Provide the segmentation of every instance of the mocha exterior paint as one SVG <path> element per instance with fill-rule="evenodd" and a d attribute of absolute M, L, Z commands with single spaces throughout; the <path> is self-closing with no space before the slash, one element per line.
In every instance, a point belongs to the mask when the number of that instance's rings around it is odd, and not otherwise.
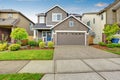
<path fill-rule="evenodd" d="M 8 19 L 8 14 L 12 14 L 12 18 L 15 19 L 19 19 L 19 20 L 14 27 L 13 25 L 12 28 L 8 26 L 7 28 L 11 28 L 11 32 L 12 30 L 13 29 L 17 27 L 19 27 L 23 28 L 28 32 L 29 36 L 33 36 L 33 32 L 34 31 L 30 30 L 30 24 L 31 24 L 35 25 L 34 24 L 32 21 L 28 20 L 29 19 L 22 14 L 23 13 L 17 12 L 0 12 L 0 18 L 3 19 Z M 1 26 L 4 28 L 6 28 L 6 26 Z"/>
<path fill-rule="evenodd" d="M 58 7 L 56 7 L 52 9 L 46 13 L 46 25 L 54 25 L 58 23 L 59 22 L 53 22 L 52 19 L 52 14 L 55 13 L 61 13 L 62 15 L 62 20 L 66 18 L 67 17 L 67 13 L 65 11 Z"/>

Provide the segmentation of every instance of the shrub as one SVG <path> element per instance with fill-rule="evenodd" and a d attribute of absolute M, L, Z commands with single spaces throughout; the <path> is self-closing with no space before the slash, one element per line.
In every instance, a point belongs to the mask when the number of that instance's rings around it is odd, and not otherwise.
<path fill-rule="evenodd" d="M 108 49 L 109 48 L 113 48 L 116 47 L 116 44 L 112 43 L 113 44 L 107 44 Z"/>
<path fill-rule="evenodd" d="M 36 46 L 39 46 L 39 43 L 42 42 L 42 39 L 40 39 L 36 42 Z"/>
<path fill-rule="evenodd" d="M 115 46 L 120 48 L 120 44 L 115 44 L 117 45 Z"/>
<path fill-rule="evenodd" d="M 48 46 L 49 48 L 53 48 L 54 46 L 54 44 L 51 40 L 49 43 L 48 41 Z"/>
<path fill-rule="evenodd" d="M 0 51 L 5 51 L 7 48 L 7 43 L 2 43 L 4 44 L 0 44 Z"/>
<path fill-rule="evenodd" d="M 40 48 L 45 48 L 45 42 L 40 42 L 39 45 Z"/>
<path fill-rule="evenodd" d="M 7 48 L 11 51 L 16 51 L 20 49 L 21 45 L 19 44 L 12 44 Z"/>
<path fill-rule="evenodd" d="M 28 45 L 32 46 L 36 46 L 37 44 L 37 42 L 35 41 L 28 41 Z"/>
<path fill-rule="evenodd" d="M 22 42 L 20 41 L 28 38 L 28 34 L 24 28 L 16 28 L 11 32 L 10 37 L 16 40 L 18 41 L 16 42 Z"/>
<path fill-rule="evenodd" d="M 106 46 L 106 43 L 103 42 L 99 42 L 99 45 L 102 46 Z"/>
<path fill-rule="evenodd" d="M 21 42 L 22 44 L 20 45 L 25 46 L 28 44 L 28 39 L 23 39 L 25 40 L 21 40 Z"/>

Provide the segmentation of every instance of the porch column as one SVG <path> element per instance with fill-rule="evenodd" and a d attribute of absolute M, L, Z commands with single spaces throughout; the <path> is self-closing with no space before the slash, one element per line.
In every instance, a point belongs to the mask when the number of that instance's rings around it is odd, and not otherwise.
<path fill-rule="evenodd" d="M 11 38 L 11 43 L 14 43 L 14 39 Z M 15 29 L 12 27 L 11 30 L 11 32 Z"/>
<path fill-rule="evenodd" d="M 36 30 L 34 30 L 34 37 L 32 38 L 36 39 Z"/>

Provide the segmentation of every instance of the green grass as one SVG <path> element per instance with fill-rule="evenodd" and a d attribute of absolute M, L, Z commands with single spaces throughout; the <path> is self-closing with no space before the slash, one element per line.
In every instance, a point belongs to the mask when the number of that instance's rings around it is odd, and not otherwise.
<path fill-rule="evenodd" d="M 120 55 L 120 48 L 110 48 L 107 50 L 106 51 L 114 53 Z"/>
<path fill-rule="evenodd" d="M 0 80 L 40 80 L 43 76 L 43 74 L 34 74 L 25 73 L 21 74 L 1 74 L 0 76 Z"/>
<path fill-rule="evenodd" d="M 53 56 L 54 50 L 20 50 L 18 51 L 14 51 L 4 52 L 0 52 L 0 60 L 52 60 L 53 58 Z"/>

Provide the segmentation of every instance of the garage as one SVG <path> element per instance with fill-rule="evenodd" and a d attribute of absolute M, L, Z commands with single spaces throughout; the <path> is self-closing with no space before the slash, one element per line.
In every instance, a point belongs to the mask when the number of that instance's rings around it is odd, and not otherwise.
<path fill-rule="evenodd" d="M 86 45 L 86 36 L 85 32 L 57 32 L 57 37 L 56 35 L 57 39 L 57 45 Z"/>

